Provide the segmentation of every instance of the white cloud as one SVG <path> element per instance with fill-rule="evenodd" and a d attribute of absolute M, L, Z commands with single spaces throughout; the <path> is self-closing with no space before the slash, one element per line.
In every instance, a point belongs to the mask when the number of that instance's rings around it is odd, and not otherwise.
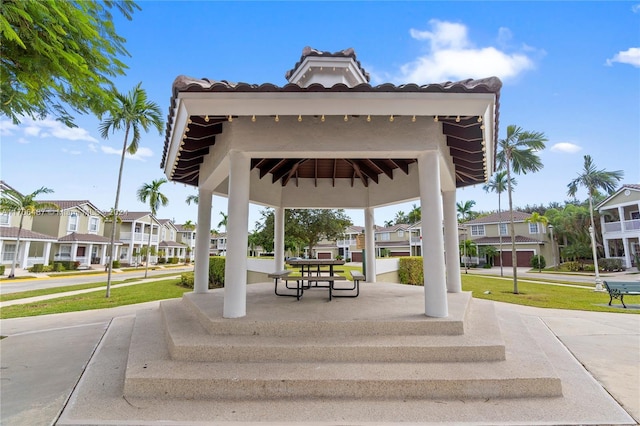
<path fill-rule="evenodd" d="M 93 152 L 97 152 L 97 145 L 93 143 L 92 143 L 88 144 L 88 146 L 89 150 Z"/>
<path fill-rule="evenodd" d="M 607 59 L 606 64 L 610 66 L 615 62 L 617 62 L 631 65 L 636 67 L 640 67 L 640 47 L 633 47 L 625 51 L 618 52 L 613 58 Z"/>
<path fill-rule="evenodd" d="M 557 143 L 553 145 L 550 149 L 550 150 L 554 152 L 571 153 L 576 153 L 582 150 L 582 149 L 583 148 L 578 145 L 572 143 L 566 142 L 560 142 L 562 143 Z"/>
<path fill-rule="evenodd" d="M 27 144 L 31 142 L 28 139 L 21 137 L 18 139 L 18 143 L 23 144 Z"/>
<path fill-rule="evenodd" d="M 632 5 L 631 10 L 632 8 L 632 12 L 636 13 L 640 13 L 640 4 L 636 4 Z"/>
<path fill-rule="evenodd" d="M 13 135 L 15 130 L 18 129 L 16 125 L 12 123 L 12 121 L 2 119 L 4 120 L 0 120 L 0 136 L 9 136 Z"/>
<path fill-rule="evenodd" d="M 74 150 L 70 150 L 66 148 L 63 148 L 62 151 L 68 154 L 73 155 L 80 155 L 81 153 L 81 151 Z"/>
<path fill-rule="evenodd" d="M 139 147 L 136 154 L 132 155 L 126 152 L 126 158 L 134 160 L 146 161 L 146 158 L 153 156 L 153 152 L 151 149 L 144 147 Z M 104 145 L 99 146 L 103 152 L 107 154 L 121 155 L 122 153 L 121 149 L 117 149 Z"/>
<path fill-rule="evenodd" d="M 424 40 L 429 42 L 429 52 L 410 63 L 403 65 L 400 70 L 400 75 L 395 80 L 402 83 L 411 82 L 421 84 L 471 78 L 482 78 L 492 76 L 496 76 L 504 80 L 515 78 L 523 72 L 534 68 L 534 61 L 523 51 L 532 51 L 530 46 L 520 52 L 509 53 L 494 46 L 477 47 L 469 40 L 467 27 L 462 24 L 432 20 L 428 22 L 431 27 L 431 31 L 410 30 L 411 36 L 417 40 Z M 496 42 L 501 45 L 507 45 L 513 37 L 511 32 L 508 28 L 500 27 Z"/>
<path fill-rule="evenodd" d="M 24 136 L 32 137 L 47 138 L 53 137 L 54 138 L 72 141 L 78 141 L 99 142 L 95 138 L 90 135 L 89 131 L 80 127 L 70 128 L 59 122 L 49 118 L 42 120 L 34 120 L 28 117 L 22 117 L 20 125 L 14 125 L 10 122 L 4 120 L 0 121 L 0 132 L 1 136 L 12 135 L 21 131 Z"/>

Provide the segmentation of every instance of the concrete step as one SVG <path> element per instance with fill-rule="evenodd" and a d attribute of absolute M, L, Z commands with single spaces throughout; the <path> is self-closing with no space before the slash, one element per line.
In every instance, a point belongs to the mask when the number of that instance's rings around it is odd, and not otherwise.
<path fill-rule="evenodd" d="M 172 360 L 165 339 L 165 331 L 160 310 L 138 313 L 132 335 L 124 387 L 125 397 L 206 399 L 223 398 L 230 400 L 298 398 L 349 399 L 457 399 L 554 397 L 562 395 L 561 383 L 545 356 L 529 356 L 541 353 L 532 339 L 522 339 L 526 346 L 510 352 L 512 356 L 503 361 L 459 362 L 297 362 L 284 351 L 279 362 L 193 362 Z M 527 333 L 526 327 L 522 326 L 521 333 Z"/>
<path fill-rule="evenodd" d="M 298 334 L 295 338 L 269 335 L 211 335 L 196 321 L 194 313 L 186 307 L 184 301 L 172 300 L 161 303 L 161 312 L 171 359 L 188 361 L 247 362 L 275 362 L 285 360 L 294 360 L 298 362 L 441 362 L 498 361 L 505 359 L 505 350 L 493 304 L 470 304 L 467 329 L 464 335 L 437 335 L 433 336 L 415 335 L 343 335 L 316 333 L 315 329 L 304 335 L 298 326 L 293 326 Z M 321 330 L 326 326 L 323 322 L 315 322 L 316 327 Z M 360 331 L 363 327 L 349 329 Z M 330 326 L 338 326 L 332 321 Z"/>
<path fill-rule="evenodd" d="M 247 287 L 248 298 L 252 298 L 252 306 L 244 318 L 230 319 L 222 318 L 223 306 L 223 298 L 220 292 L 212 292 L 205 294 L 186 293 L 182 300 L 195 316 L 203 327 L 212 335 L 253 335 L 286 337 L 306 335 L 322 336 L 389 335 L 462 335 L 465 331 L 465 321 L 471 301 L 471 292 L 449 293 L 449 315 L 445 318 L 425 317 L 424 312 L 424 297 L 416 296 L 416 289 L 411 286 L 394 285 L 389 295 L 385 294 L 386 287 L 381 286 L 372 293 L 366 286 L 373 286 L 364 282 L 360 297 L 352 299 L 335 299 L 329 302 L 325 290 L 314 290 L 306 292 L 303 298 L 299 302 L 295 298 L 279 297 L 264 292 L 264 286 L 252 285 Z M 354 311 L 361 312 L 361 317 L 353 316 Z"/>

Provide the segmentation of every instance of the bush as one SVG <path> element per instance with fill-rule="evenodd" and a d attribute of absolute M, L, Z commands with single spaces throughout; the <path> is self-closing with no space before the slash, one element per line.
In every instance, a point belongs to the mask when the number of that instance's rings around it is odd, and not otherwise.
<path fill-rule="evenodd" d="M 212 285 L 216 287 L 224 287 L 225 275 L 225 262 L 226 258 L 218 256 L 214 257 L 213 256 L 209 258 L 209 287 L 211 288 Z"/>
<path fill-rule="evenodd" d="M 565 269 L 570 272 L 578 272 L 582 270 L 582 266 L 579 262 L 573 261 L 571 262 L 566 262 L 562 265 L 562 269 Z"/>
<path fill-rule="evenodd" d="M 44 264 L 34 264 L 31 268 L 27 269 L 30 271 L 28 272 L 39 273 L 44 272 Z"/>
<path fill-rule="evenodd" d="M 112 267 L 115 269 L 116 268 L 120 268 L 121 266 L 121 264 L 119 260 L 114 260 L 113 263 Z"/>
<path fill-rule="evenodd" d="M 546 266 L 546 261 L 543 255 L 535 255 L 531 258 L 530 262 L 530 266 L 535 269 L 544 269 Z"/>
<path fill-rule="evenodd" d="M 166 259 L 163 257 L 159 257 L 157 263 L 160 264 L 164 264 L 166 263 Z"/>
<path fill-rule="evenodd" d="M 182 273 L 180 277 L 180 285 L 184 287 L 193 289 L 194 287 L 194 273 L 192 272 L 185 272 L 187 273 Z"/>
<path fill-rule="evenodd" d="M 401 257 L 399 260 L 399 269 L 398 271 L 400 283 L 420 286 L 424 285 L 424 282 L 422 257 L 418 256 L 414 257 Z"/>
<path fill-rule="evenodd" d="M 603 271 L 612 272 L 624 271 L 625 269 L 622 264 L 622 260 L 620 259 L 608 259 L 604 258 L 606 259 L 600 259 L 599 262 L 599 266 Z"/>
<path fill-rule="evenodd" d="M 53 271 L 56 272 L 61 272 L 66 270 L 62 262 L 55 262 L 53 266 Z"/>
<path fill-rule="evenodd" d="M 178 264 L 179 259 L 177 258 L 179 257 L 171 257 L 170 260 L 170 264 Z"/>
<path fill-rule="evenodd" d="M 5 271 L 5 265 L 0 265 L 0 275 L 4 275 Z"/>

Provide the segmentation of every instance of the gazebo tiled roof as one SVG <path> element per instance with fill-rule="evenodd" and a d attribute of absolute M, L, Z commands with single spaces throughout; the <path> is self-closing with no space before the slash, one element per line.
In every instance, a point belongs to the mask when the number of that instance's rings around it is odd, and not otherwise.
<path fill-rule="evenodd" d="M 170 111 L 168 116 L 164 148 L 160 166 L 171 171 L 168 176 L 172 180 L 194 186 L 198 185 L 201 164 L 225 129 L 225 124 L 237 119 L 264 119 L 265 111 L 256 106 L 256 113 L 250 116 L 193 114 L 188 117 L 188 125 L 182 137 L 177 158 L 169 153 L 178 118 L 178 99 L 186 94 L 195 95 L 242 94 L 252 98 L 281 94 L 288 96 L 311 94 L 323 97 L 348 94 L 356 99 L 365 95 L 384 97 L 388 94 L 402 94 L 407 96 L 432 94 L 436 100 L 440 95 L 477 94 L 490 94 L 495 96 L 495 111 L 488 117 L 493 120 L 492 149 L 490 158 L 495 159 L 495 143 L 498 134 L 499 98 L 502 83 L 497 77 L 422 85 L 412 84 L 397 85 L 389 83 L 373 86 L 365 82 L 352 87 L 339 83 L 328 87 L 315 83 L 305 87 L 291 82 L 281 87 L 271 83 L 259 84 L 238 83 L 180 76 L 173 83 Z M 387 120 L 408 115 L 413 120 L 433 120 L 440 123 L 455 165 L 456 187 L 463 187 L 485 182 L 487 177 L 484 147 L 485 131 L 482 115 L 457 115 L 443 103 L 413 100 L 418 103 L 403 102 L 391 116 L 380 117 L 364 114 L 368 120 Z M 366 187 L 371 183 L 377 183 L 381 174 L 393 179 L 396 168 L 408 174 L 409 165 L 416 162 L 415 158 L 368 158 L 364 151 L 361 158 L 251 158 L 251 168 L 260 170 L 260 179 L 270 174 L 273 183 L 280 182 L 282 186 L 297 184 L 297 178 L 332 179 L 334 187 L 336 179 L 350 179 L 352 184 L 358 180 Z M 333 54 L 306 47 L 301 59 L 287 75 L 295 71 L 305 57 L 312 56 L 350 57 L 359 65 L 352 48 Z M 354 110 L 344 114 L 345 120 L 361 117 L 364 112 Z M 278 113 L 274 110 L 267 116 L 278 117 Z M 317 118 L 322 114 L 318 111 L 310 115 Z M 410 113 L 408 104 L 417 106 Z M 174 164 L 166 164 L 170 156 Z M 391 108 L 399 103 L 390 103 Z M 303 120 L 300 113 L 297 120 Z"/>

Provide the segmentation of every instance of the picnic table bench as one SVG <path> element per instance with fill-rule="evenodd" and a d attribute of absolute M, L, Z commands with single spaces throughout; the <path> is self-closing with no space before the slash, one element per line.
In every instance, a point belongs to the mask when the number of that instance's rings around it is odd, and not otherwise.
<path fill-rule="evenodd" d="M 623 299 L 625 295 L 640 295 L 640 282 L 626 282 L 608 281 L 604 281 L 604 285 L 608 292 L 610 297 L 609 305 L 610 307 L 613 299 L 620 299 L 621 303 L 622 303 L 624 308 L 626 308 L 626 306 Z"/>

